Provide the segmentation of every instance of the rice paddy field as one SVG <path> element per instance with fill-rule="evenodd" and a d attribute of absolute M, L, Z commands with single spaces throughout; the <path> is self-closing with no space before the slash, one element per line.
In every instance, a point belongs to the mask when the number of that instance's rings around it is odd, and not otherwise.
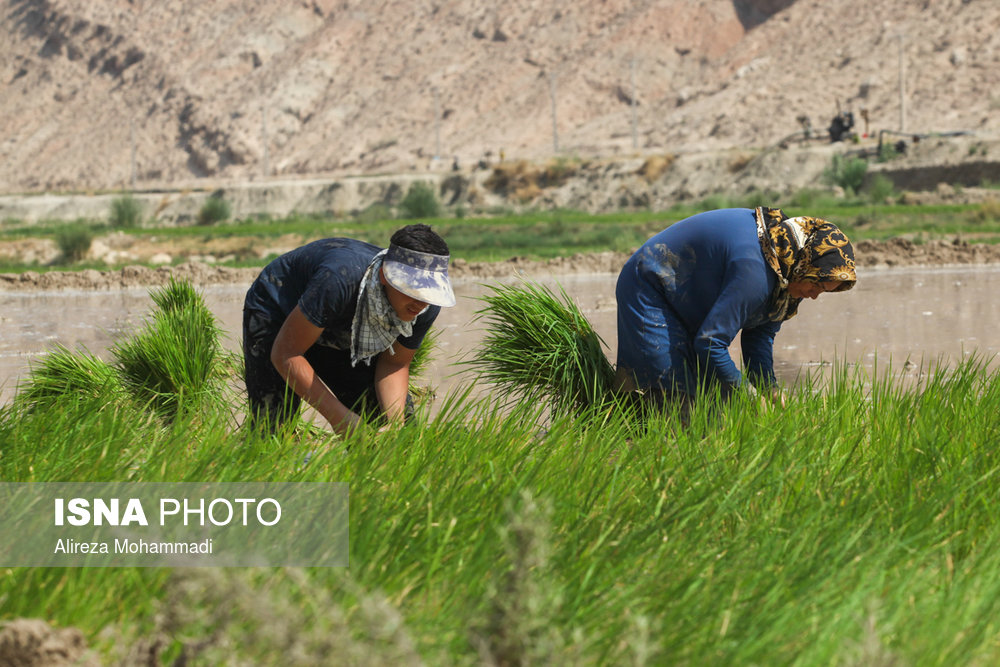
<path fill-rule="evenodd" d="M 845 364 L 795 385 L 782 409 L 740 393 L 723 402 L 709 387 L 689 409 L 660 409 L 608 392 L 609 365 L 587 320 L 557 292 L 505 286 L 483 300 L 483 318 L 492 333 L 470 367 L 503 388 L 483 398 L 470 384 L 422 406 L 415 422 L 383 432 L 366 431 L 341 440 L 304 422 L 274 436 L 241 427 L 244 398 L 233 385 L 241 364 L 218 343 L 222 333 L 195 289 L 181 282 L 152 292 L 150 316 L 117 343 L 107 362 L 81 350 L 58 349 L 43 358 L 0 414 L 0 479 L 5 481 L 270 482 L 347 482 L 350 487 L 350 565 L 343 568 L 0 568 L 0 622 L 26 617 L 80 630 L 101 664 L 302 665 L 340 664 L 519 665 L 988 665 L 1000 663 L 1000 454 L 1000 377 L 990 359 L 974 354 L 953 365 L 926 364 L 910 384 Z M 521 354 L 546 330 L 545 352 L 532 360 Z"/>

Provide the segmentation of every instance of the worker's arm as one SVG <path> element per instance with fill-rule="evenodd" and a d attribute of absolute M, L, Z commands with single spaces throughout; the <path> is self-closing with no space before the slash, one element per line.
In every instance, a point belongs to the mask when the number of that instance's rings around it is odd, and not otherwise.
<path fill-rule="evenodd" d="M 410 349 L 397 342 L 393 345 L 394 355 L 389 349 L 380 353 L 376 362 L 375 379 L 375 388 L 378 399 L 383 412 L 390 421 L 396 421 L 400 422 L 404 419 L 406 399 L 409 386 L 409 373 L 410 365 L 416 353 L 416 349 Z"/>
<path fill-rule="evenodd" d="M 773 348 L 775 336 L 781 326 L 781 322 L 768 322 L 756 327 L 744 329 L 741 336 L 741 346 L 743 359 L 744 371 L 748 379 L 760 390 L 769 390 L 777 383 L 773 366 Z"/>
<path fill-rule="evenodd" d="M 745 374 L 760 394 L 773 404 L 782 407 L 786 406 L 784 394 L 777 382 L 773 367 L 773 345 L 775 336 L 781 326 L 781 322 L 769 322 L 759 326 L 742 330 L 741 343 Z"/>
<path fill-rule="evenodd" d="M 297 305 L 286 319 L 278 333 L 271 350 L 271 360 L 278 372 L 293 391 L 321 414 L 336 432 L 342 434 L 346 433 L 361 423 L 361 418 L 341 402 L 325 384 L 305 357 L 305 353 L 319 338 L 323 329 L 311 323 Z"/>
<path fill-rule="evenodd" d="M 693 343 L 699 366 L 715 376 L 719 380 L 735 388 L 741 385 L 743 380 L 742 374 L 729 355 L 728 348 L 750 314 L 762 306 L 769 296 L 767 277 L 757 264 L 745 261 L 737 261 L 728 266 L 720 293 L 695 335 Z"/>

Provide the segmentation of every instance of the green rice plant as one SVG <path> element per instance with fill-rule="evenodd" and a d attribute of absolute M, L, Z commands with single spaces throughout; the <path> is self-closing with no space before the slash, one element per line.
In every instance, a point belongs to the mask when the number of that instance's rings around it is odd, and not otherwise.
<path fill-rule="evenodd" d="M 93 230 L 80 222 L 60 227 L 55 234 L 55 240 L 61 252 L 62 262 L 69 263 L 80 261 L 85 257 L 91 246 L 93 238 Z"/>
<path fill-rule="evenodd" d="M 486 322 L 486 332 L 479 349 L 471 360 L 464 362 L 472 367 L 480 379 L 492 383 L 512 401 L 544 402 L 560 411 L 601 403 L 608 399 L 615 371 L 602 350 L 606 345 L 576 305 L 561 288 L 559 296 L 541 285 L 526 283 L 522 286 L 490 285 L 491 293 L 481 298 L 487 307 L 477 312 L 477 319 Z"/>
<path fill-rule="evenodd" d="M 87 398 L 26 412 L 0 408 L 0 479 L 7 481 L 229 481 L 258 479 L 350 483 L 350 568 L 2 568 L 0 582 L 3 618 L 43 618 L 56 627 L 77 627 L 106 664 L 123 664 L 122 651 L 164 664 L 308 664 L 382 662 L 389 664 L 487 664 L 503 656 L 536 664 L 803 665 L 986 665 L 1000 662 L 996 617 L 1000 616 L 1000 465 L 994 446 L 1000 439 L 1000 375 L 995 364 L 971 360 L 953 367 L 922 363 L 916 384 L 841 364 L 798 385 L 784 409 L 764 407 L 743 393 L 726 402 L 693 404 L 689 427 L 654 417 L 637 427 L 627 413 L 595 407 L 555 416 L 539 432 L 537 404 L 517 403 L 507 412 L 466 393 L 452 397 L 422 428 L 323 440 L 312 432 L 268 436 L 233 429 L 225 420 L 182 411 L 171 425 Z M 302 452 L 314 449 L 318 454 L 303 468 Z"/>
<path fill-rule="evenodd" d="M 409 374 L 411 379 L 420 379 L 427 369 L 432 360 L 438 344 L 438 332 L 431 328 L 426 334 L 421 344 L 417 349 L 411 362 L 409 369 Z"/>
<path fill-rule="evenodd" d="M 48 352 L 41 362 L 32 366 L 28 378 L 18 385 L 16 398 L 19 404 L 29 408 L 34 408 L 43 404 L 58 403 L 80 396 L 103 400 L 112 404 L 123 396 L 122 385 L 113 368 L 107 363 L 86 351 L 77 353 L 60 344 Z"/>
<path fill-rule="evenodd" d="M 214 316 L 188 282 L 171 281 L 166 287 L 153 292 L 152 298 L 158 306 L 141 331 L 113 345 L 112 354 L 124 385 L 142 402 L 152 404 L 162 415 L 175 416 L 183 401 L 197 407 L 221 398 L 219 394 L 225 373 L 221 367 L 224 357 L 220 341 L 221 333 Z"/>
<path fill-rule="evenodd" d="M 110 226 L 115 229 L 130 229 L 138 227 L 142 220 L 142 207 L 140 202 L 130 194 L 126 194 L 111 201 L 109 220 Z"/>
<path fill-rule="evenodd" d="M 221 195 L 213 194 L 204 203 L 199 210 L 196 220 L 199 226 L 207 226 L 228 220 L 231 216 L 231 209 L 230 205 Z"/>
<path fill-rule="evenodd" d="M 189 308 L 197 309 L 205 307 L 201 296 L 190 282 L 178 280 L 172 276 L 164 287 L 154 289 L 150 293 L 150 297 L 156 308 L 164 312 L 180 311 Z"/>

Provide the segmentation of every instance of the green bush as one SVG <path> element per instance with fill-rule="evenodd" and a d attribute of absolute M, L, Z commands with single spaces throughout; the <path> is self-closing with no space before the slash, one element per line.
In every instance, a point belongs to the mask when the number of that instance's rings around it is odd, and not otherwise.
<path fill-rule="evenodd" d="M 819 190 L 810 188 L 805 188 L 795 192 L 790 198 L 790 203 L 795 207 L 801 209 L 808 209 L 814 206 L 822 194 Z"/>
<path fill-rule="evenodd" d="M 92 230 L 81 224 L 77 223 L 58 229 L 55 235 L 56 242 L 62 254 L 62 261 L 67 263 L 79 261 L 85 257 L 90 248 L 93 237 Z"/>
<path fill-rule="evenodd" d="M 111 209 L 109 219 L 109 223 L 112 228 L 119 229 L 128 229 L 138 227 L 142 220 L 142 207 L 139 201 L 129 194 L 114 199 L 111 203 Z"/>
<path fill-rule="evenodd" d="M 428 184 L 421 182 L 414 182 L 409 188 L 400 205 L 401 217 L 408 219 L 415 219 L 434 218 L 439 216 L 441 208 L 439 201 L 433 189 Z"/>
<path fill-rule="evenodd" d="M 229 203 L 220 196 L 212 195 L 205 202 L 199 211 L 197 218 L 197 224 L 203 226 L 210 225 L 227 220 L 231 217 L 231 209 Z"/>
<path fill-rule="evenodd" d="M 389 207 L 381 203 L 374 203 L 354 215 L 355 220 L 362 223 L 374 223 L 393 219 L 392 213 Z"/>
<path fill-rule="evenodd" d="M 702 210 L 714 210 L 726 208 L 730 207 L 730 200 L 721 194 L 713 194 L 705 198 L 698 203 L 698 208 Z"/>
<path fill-rule="evenodd" d="M 872 203 L 884 203 L 896 194 L 895 186 L 891 180 L 882 174 L 876 174 L 867 187 L 867 192 Z"/>
<path fill-rule="evenodd" d="M 747 208 L 768 207 L 773 207 L 778 200 L 779 194 L 772 190 L 759 190 L 755 189 L 744 196 L 744 204 Z"/>
<path fill-rule="evenodd" d="M 877 161 L 881 163 L 888 162 L 899 157 L 899 153 L 893 143 L 889 142 L 885 142 L 879 145 Z"/>
<path fill-rule="evenodd" d="M 830 166 L 824 173 L 824 180 L 835 185 L 842 187 L 846 193 L 853 194 L 859 191 L 864 181 L 868 165 L 865 160 L 855 157 L 847 159 L 840 155 L 834 155 Z"/>

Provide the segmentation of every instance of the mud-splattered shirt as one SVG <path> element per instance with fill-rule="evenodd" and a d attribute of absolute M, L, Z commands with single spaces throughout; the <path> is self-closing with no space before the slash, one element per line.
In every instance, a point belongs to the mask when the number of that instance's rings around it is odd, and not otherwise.
<path fill-rule="evenodd" d="M 381 248 L 365 242 L 343 238 L 330 238 L 310 243 L 277 258 L 266 266 L 248 291 L 245 302 L 245 308 L 265 313 L 279 327 L 297 305 L 309 321 L 324 330 L 316 344 L 343 350 L 349 349 L 352 323 L 357 305 L 360 283 L 367 267 Z M 400 344 L 410 349 L 417 349 L 441 309 L 436 306 L 431 306 L 415 319 L 411 336 L 396 338 Z"/>
<path fill-rule="evenodd" d="M 695 358 L 690 361 L 720 380 L 734 386 L 741 383 L 743 377 L 728 352 L 728 347 L 742 329 L 741 344 L 745 368 L 756 384 L 773 385 L 773 340 L 781 324 L 767 320 L 768 303 L 776 283 L 776 276 L 766 265 L 758 238 L 754 212 L 749 209 L 724 209 L 702 213 L 676 223 L 649 239 L 625 264 L 618 283 L 619 312 L 625 309 L 638 319 L 637 331 L 627 332 L 634 345 L 656 345 L 656 328 L 662 329 L 663 318 L 679 320 L 689 337 L 688 342 Z M 667 369 L 649 369 L 639 375 L 661 378 Z M 619 346 L 619 357 L 628 357 L 630 353 Z M 642 363 L 649 364 L 652 357 L 646 354 Z"/>

